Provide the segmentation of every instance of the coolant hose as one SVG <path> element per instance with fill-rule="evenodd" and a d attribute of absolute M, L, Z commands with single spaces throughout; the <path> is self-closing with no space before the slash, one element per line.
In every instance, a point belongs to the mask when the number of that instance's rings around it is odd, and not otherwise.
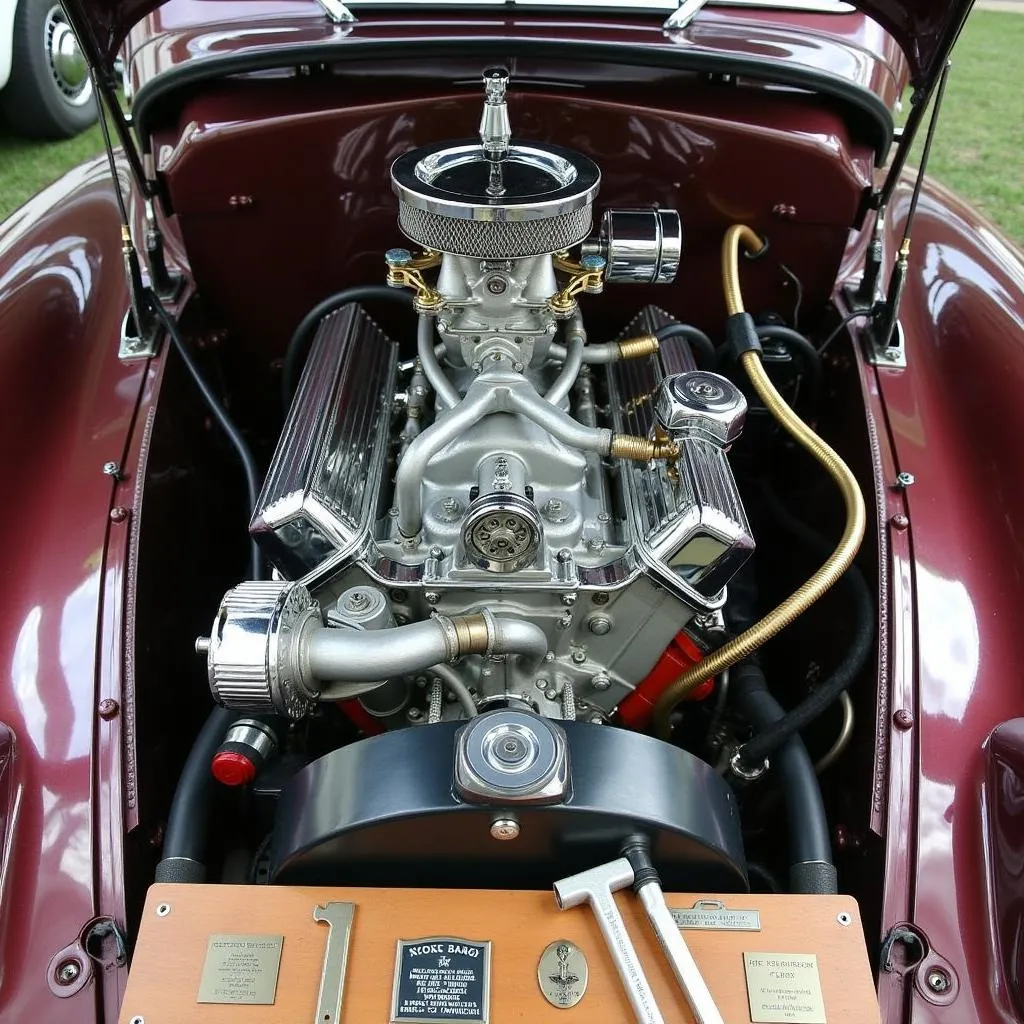
<path fill-rule="evenodd" d="M 863 575 L 855 564 L 851 564 L 838 583 L 836 589 L 844 593 L 850 604 L 853 634 L 849 646 L 833 672 L 806 697 L 783 716 L 761 730 L 738 750 L 739 762 L 743 767 L 752 768 L 758 765 L 791 736 L 805 728 L 837 700 L 860 674 L 872 652 L 877 611 L 873 596 Z M 762 489 L 768 510 L 781 526 L 816 553 L 826 551 L 830 546 L 828 540 L 792 515 L 769 486 L 763 484 Z"/>
<path fill-rule="evenodd" d="M 240 714 L 236 711 L 218 706 L 212 710 L 195 740 L 186 760 L 177 784 L 165 828 L 161 861 L 156 865 L 155 882 L 200 883 L 205 881 L 208 825 L 217 784 L 211 770 L 211 761 L 218 750 L 230 725 Z"/>
<path fill-rule="evenodd" d="M 837 875 L 832 860 L 830 834 L 821 791 L 813 765 L 802 739 L 794 734 L 774 753 L 772 765 L 778 775 L 781 793 L 785 802 L 790 853 L 789 892 L 798 893 L 833 894 L 837 892 Z M 745 660 L 730 669 L 730 703 L 759 729 L 769 728 L 784 716 L 784 710 L 768 689 L 763 671 L 755 661 Z"/>
<path fill-rule="evenodd" d="M 324 318 L 344 305 L 355 302 L 378 301 L 397 302 L 411 309 L 413 305 L 413 296 L 411 292 L 382 285 L 360 285 L 344 289 L 327 297 L 311 309 L 303 318 L 293 333 L 285 354 L 282 371 L 282 395 L 283 407 L 286 412 L 295 392 L 306 353 L 319 325 Z"/>
<path fill-rule="evenodd" d="M 835 451 L 798 417 L 777 391 L 765 371 L 757 351 L 747 350 L 741 355 L 741 362 L 756 392 L 764 405 L 791 436 L 822 464 L 839 488 L 845 507 L 845 524 L 842 536 L 829 558 L 803 585 L 755 624 L 717 649 L 675 680 L 664 690 L 655 707 L 654 715 L 658 734 L 666 739 L 670 733 L 671 710 L 693 687 L 747 657 L 791 623 L 834 585 L 852 563 L 862 541 L 866 526 L 865 506 L 856 478 Z M 749 253 L 756 254 L 764 250 L 762 240 L 746 225 L 733 225 L 726 233 L 722 250 L 722 270 L 727 309 L 731 318 L 744 313 L 739 277 L 738 256 L 741 241 Z"/>
<path fill-rule="evenodd" d="M 692 325 L 680 323 L 671 323 L 655 331 L 654 337 L 658 340 L 659 344 L 673 337 L 681 337 L 689 343 L 696 364 L 706 369 L 714 368 L 716 357 L 716 351 L 713 344 L 707 334 Z"/>

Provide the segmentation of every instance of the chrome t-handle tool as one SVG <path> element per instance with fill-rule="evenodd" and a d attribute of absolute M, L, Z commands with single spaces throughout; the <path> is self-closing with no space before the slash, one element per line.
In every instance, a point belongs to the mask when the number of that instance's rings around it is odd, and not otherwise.
<path fill-rule="evenodd" d="M 591 907 L 624 985 L 637 1021 L 641 1024 L 663 1024 L 663 1018 L 656 1004 L 653 992 L 645 975 L 636 952 L 614 900 L 613 893 L 632 884 L 634 880 L 633 870 L 628 860 L 621 858 L 563 879 L 554 884 L 554 893 L 560 908 L 564 910 L 586 903 Z"/>
<path fill-rule="evenodd" d="M 694 1014 L 697 1024 L 725 1024 L 704 978 L 667 906 L 657 872 L 652 863 L 647 840 L 643 837 L 634 837 L 628 841 L 622 852 L 632 869 L 634 890 L 637 894 L 679 984 Z"/>

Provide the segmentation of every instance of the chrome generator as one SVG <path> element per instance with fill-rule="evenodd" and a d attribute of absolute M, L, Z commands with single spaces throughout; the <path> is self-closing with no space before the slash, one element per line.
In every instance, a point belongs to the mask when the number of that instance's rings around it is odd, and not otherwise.
<path fill-rule="evenodd" d="M 277 571 L 275 582 L 244 583 L 226 595 L 206 649 L 213 695 L 229 707 L 302 717 L 324 699 L 351 698 L 390 727 L 467 717 L 487 708 L 517 708 L 557 719 L 608 720 L 694 615 L 710 621 L 724 602 L 726 584 L 754 547 L 726 454 L 742 427 L 746 400 L 728 379 L 696 369 L 685 340 L 655 336 L 671 319 L 649 306 L 619 340 L 589 344 L 580 304 L 607 284 L 672 282 L 683 250 L 680 216 L 672 210 L 606 210 L 594 225 L 601 170 L 586 156 L 554 145 L 513 143 L 506 101 L 507 73 L 487 70 L 479 140 L 423 146 L 398 158 L 390 169 L 400 229 L 413 245 L 385 253 L 387 284 L 412 290 L 419 319 L 416 359 L 400 365 L 397 349 L 359 306 L 345 306 L 322 322 L 250 528 Z"/>

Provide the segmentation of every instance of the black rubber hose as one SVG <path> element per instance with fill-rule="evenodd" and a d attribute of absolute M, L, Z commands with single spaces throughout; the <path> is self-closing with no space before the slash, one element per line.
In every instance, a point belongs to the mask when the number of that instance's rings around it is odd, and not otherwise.
<path fill-rule="evenodd" d="M 822 367 L 821 358 L 815 346 L 801 333 L 784 325 L 758 325 L 755 330 L 760 340 L 780 341 L 802 366 L 807 378 L 807 389 L 811 403 L 815 403 L 820 395 L 822 382 Z"/>
<path fill-rule="evenodd" d="M 303 318 L 293 333 L 285 354 L 282 372 L 282 393 L 283 407 L 286 413 L 297 387 L 302 367 L 310 345 L 320 323 L 326 316 L 348 303 L 371 301 L 389 301 L 399 303 L 411 309 L 413 305 L 413 293 L 404 289 L 394 289 L 385 285 L 361 285 L 347 288 L 328 297 L 312 308 Z"/>
<path fill-rule="evenodd" d="M 829 828 L 819 783 L 805 745 L 799 735 L 791 735 L 772 757 L 772 769 L 777 774 L 786 809 L 790 856 L 790 892 L 837 893 L 837 875 L 833 865 Z M 762 669 L 756 661 L 746 660 L 731 669 L 729 697 L 734 708 L 741 713 L 758 729 L 768 728 L 785 716 L 784 709 L 770 693 Z"/>
<path fill-rule="evenodd" d="M 246 482 L 250 512 L 255 509 L 259 492 L 259 479 L 257 467 L 251 451 L 242 435 L 202 375 L 184 342 L 175 320 L 155 297 L 150 294 L 148 302 L 170 337 L 178 353 L 214 418 L 234 448 L 242 465 Z M 261 559 L 259 549 L 253 539 L 250 548 L 250 570 L 252 579 L 261 579 Z"/>
<path fill-rule="evenodd" d="M 235 711 L 216 706 L 211 712 L 198 735 L 186 760 L 175 791 L 165 829 L 161 862 L 157 866 L 155 876 L 157 882 L 199 883 L 205 881 L 208 831 L 212 803 L 216 789 L 216 781 L 211 770 L 211 762 L 224 738 L 227 729 L 238 716 Z"/>
<path fill-rule="evenodd" d="M 747 767 L 754 767 L 760 764 L 791 737 L 800 732 L 821 715 L 859 675 L 871 654 L 875 635 L 876 605 L 862 573 L 852 564 L 839 580 L 835 589 L 846 595 L 851 607 L 853 623 L 853 637 L 846 653 L 831 675 L 790 711 L 760 730 L 748 743 L 739 748 L 740 764 Z M 818 553 L 826 549 L 831 550 L 831 543 L 792 516 L 769 487 L 763 485 L 763 491 L 769 509 L 781 525 Z"/>
<path fill-rule="evenodd" d="M 658 329 L 654 334 L 659 343 L 673 337 L 681 336 L 689 343 L 694 353 L 695 360 L 700 367 L 706 369 L 714 366 L 716 358 L 715 349 L 709 337 L 702 331 L 688 324 L 674 323 Z"/>

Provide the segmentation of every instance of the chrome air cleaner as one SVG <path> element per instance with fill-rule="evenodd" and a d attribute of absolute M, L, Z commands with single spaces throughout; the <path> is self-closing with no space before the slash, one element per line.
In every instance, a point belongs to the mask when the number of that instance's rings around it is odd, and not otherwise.
<path fill-rule="evenodd" d="M 550 144 L 513 145 L 505 97 L 509 74 L 503 69 L 488 69 L 484 74 L 486 97 L 480 129 L 481 141 L 442 142 L 415 149 L 397 159 L 391 168 L 392 186 L 399 200 L 399 224 L 405 235 L 425 248 L 450 254 L 488 259 L 516 259 L 568 249 L 585 239 L 591 230 L 593 205 L 600 183 L 600 172 L 595 162 L 571 150 Z"/>

